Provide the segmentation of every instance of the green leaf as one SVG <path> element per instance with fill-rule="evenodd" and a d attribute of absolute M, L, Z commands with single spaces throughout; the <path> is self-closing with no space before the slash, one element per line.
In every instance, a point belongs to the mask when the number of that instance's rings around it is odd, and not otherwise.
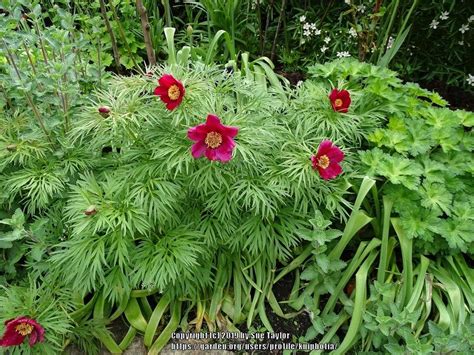
<path fill-rule="evenodd" d="M 436 183 L 430 183 L 424 182 L 421 189 L 419 191 L 421 198 L 421 204 L 422 206 L 430 209 L 439 215 L 443 212 L 449 216 L 451 213 L 452 195 L 442 184 Z"/>

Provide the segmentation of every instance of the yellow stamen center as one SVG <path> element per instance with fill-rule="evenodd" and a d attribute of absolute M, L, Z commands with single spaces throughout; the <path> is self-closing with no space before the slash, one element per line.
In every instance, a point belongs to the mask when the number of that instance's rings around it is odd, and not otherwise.
<path fill-rule="evenodd" d="M 318 160 L 318 167 L 319 165 L 322 169 L 326 169 L 330 164 L 330 160 L 327 155 L 322 155 Z"/>
<path fill-rule="evenodd" d="M 334 102 L 335 107 L 341 107 L 343 105 L 343 101 L 340 99 L 336 99 Z"/>
<path fill-rule="evenodd" d="M 209 132 L 206 137 L 205 139 L 205 143 L 209 148 L 213 148 L 214 149 L 219 147 L 222 143 L 222 135 L 216 132 Z"/>
<path fill-rule="evenodd" d="M 180 89 L 179 88 L 176 84 L 174 84 L 170 86 L 168 90 L 168 97 L 172 100 L 177 100 L 179 97 L 181 93 Z"/>
<path fill-rule="evenodd" d="M 20 334 L 23 336 L 24 336 L 28 335 L 32 333 L 34 327 L 31 325 L 27 323 L 21 323 L 15 327 L 15 330 Z"/>

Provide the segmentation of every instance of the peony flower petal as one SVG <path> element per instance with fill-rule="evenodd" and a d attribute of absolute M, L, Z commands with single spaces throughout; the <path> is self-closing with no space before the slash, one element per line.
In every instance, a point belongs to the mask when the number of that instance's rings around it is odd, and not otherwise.
<path fill-rule="evenodd" d="M 349 100 L 350 102 L 350 95 L 349 91 L 345 90 L 341 90 L 339 93 L 339 98 L 340 98 L 344 101 L 345 101 Z"/>
<path fill-rule="evenodd" d="M 3 335 L 0 339 L 0 346 L 4 346 L 4 347 L 20 345 L 24 340 L 25 336 L 23 336 L 15 330 L 15 326 L 19 324 L 18 319 L 22 319 L 23 318 L 18 318 L 14 320 L 7 323 L 5 331 Z"/>
<path fill-rule="evenodd" d="M 167 89 L 163 86 L 159 86 L 154 89 L 154 95 L 161 96 L 159 97 L 166 96 L 167 96 Z"/>
<path fill-rule="evenodd" d="M 32 347 L 37 342 L 38 338 L 38 334 L 36 330 L 33 330 L 29 337 L 29 346 Z"/>
<path fill-rule="evenodd" d="M 231 138 L 227 136 L 223 136 L 223 140 L 221 146 L 217 149 L 221 149 L 228 150 L 232 151 L 235 146 L 236 145 L 234 140 Z"/>
<path fill-rule="evenodd" d="M 342 169 L 340 165 L 336 163 L 328 165 L 328 168 L 320 170 L 320 174 L 323 179 L 328 180 L 333 179 L 342 173 Z"/>
<path fill-rule="evenodd" d="M 172 75 L 168 74 L 164 74 L 158 81 L 160 85 L 166 87 L 166 89 L 170 87 L 171 85 L 176 84 L 177 84 L 177 81 Z"/>
<path fill-rule="evenodd" d="M 221 161 L 223 162 L 227 162 L 231 160 L 232 158 L 232 150 L 226 150 L 219 147 L 219 148 L 215 150 L 216 155 L 216 159 Z"/>
<path fill-rule="evenodd" d="M 180 98 L 179 96 L 178 100 L 182 100 L 183 96 L 184 98 L 185 93 L 185 89 L 182 83 L 181 82 L 176 80 L 176 83 L 175 83 L 178 87 L 180 91 Z"/>
<path fill-rule="evenodd" d="M 216 154 L 216 150 L 214 149 L 208 149 L 205 151 L 205 155 L 209 160 L 213 161 L 217 159 Z"/>
<path fill-rule="evenodd" d="M 332 102 L 336 100 L 337 99 L 339 95 L 339 91 L 337 89 L 333 89 L 330 94 L 329 97 L 329 98 Z"/>
<path fill-rule="evenodd" d="M 167 103 L 166 108 L 169 110 L 173 110 L 179 105 L 180 101 L 178 100 L 172 101 L 174 100 L 169 100 L 171 101 Z"/>
<path fill-rule="evenodd" d="M 199 125 L 194 127 L 189 128 L 188 130 L 187 137 L 191 140 L 196 141 L 200 141 L 200 140 L 204 141 L 209 131 L 204 123 Z"/>
<path fill-rule="evenodd" d="M 223 125 L 222 125 L 220 120 L 216 115 L 210 114 L 207 117 L 206 121 L 206 125 L 211 129 L 209 129 L 210 131 L 215 130 L 219 132 L 223 131 Z"/>
<path fill-rule="evenodd" d="M 326 154 L 330 160 L 330 163 L 337 163 L 341 162 L 344 158 L 344 154 L 337 146 L 333 146 Z"/>
<path fill-rule="evenodd" d="M 224 134 L 232 138 L 233 138 L 238 134 L 239 130 L 239 128 L 238 127 L 230 126 L 223 126 L 224 128 L 223 130 Z"/>
<path fill-rule="evenodd" d="M 202 157 L 205 152 L 206 152 L 207 148 L 206 143 L 205 145 L 204 141 L 199 141 L 193 145 L 191 149 L 192 155 L 195 159 Z"/>
<path fill-rule="evenodd" d="M 311 159 L 313 169 L 317 169 L 318 167 L 318 159 L 316 155 L 312 155 L 310 159 Z"/>
<path fill-rule="evenodd" d="M 327 155 L 327 154 L 331 149 L 333 145 L 333 143 L 329 140 L 323 140 L 320 144 L 318 149 L 317 156 L 318 160 L 322 155 Z"/>

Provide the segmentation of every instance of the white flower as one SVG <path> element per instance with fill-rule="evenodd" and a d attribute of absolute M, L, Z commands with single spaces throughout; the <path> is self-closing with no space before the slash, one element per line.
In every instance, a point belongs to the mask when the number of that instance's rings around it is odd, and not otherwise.
<path fill-rule="evenodd" d="M 468 78 L 465 80 L 467 81 L 469 85 L 474 86 L 474 75 L 468 74 Z"/>
<path fill-rule="evenodd" d="M 301 80 L 297 82 L 296 85 L 297 88 L 302 86 L 303 82 L 303 80 L 302 82 Z"/>
<path fill-rule="evenodd" d="M 328 36 L 327 35 L 324 39 L 324 41 L 327 45 L 331 40 L 332 39 Z"/>
<path fill-rule="evenodd" d="M 463 35 L 467 30 L 468 32 L 469 28 L 468 24 L 465 24 L 464 26 L 463 24 L 459 30 Z"/>
<path fill-rule="evenodd" d="M 390 36 L 387 43 L 387 49 L 389 49 L 393 46 L 394 40 L 395 39 L 391 36 Z"/>
<path fill-rule="evenodd" d="M 317 29 L 314 31 L 314 35 L 320 35 L 321 34 L 321 30 Z"/>
<path fill-rule="evenodd" d="M 303 15 L 299 17 L 300 22 L 305 22 L 306 18 L 306 17 L 307 16 Z"/>
<path fill-rule="evenodd" d="M 357 37 L 357 33 L 355 29 L 351 27 L 348 32 L 351 37 Z"/>
<path fill-rule="evenodd" d="M 350 52 L 344 51 L 342 52 L 337 52 L 336 56 L 339 58 L 348 57 L 352 56 L 348 53 Z"/>
<path fill-rule="evenodd" d="M 311 26 L 309 23 L 304 23 L 303 28 L 305 30 L 310 30 Z"/>
<path fill-rule="evenodd" d="M 449 12 L 447 11 L 445 11 L 441 13 L 440 18 L 442 20 L 447 20 L 448 18 Z"/>
<path fill-rule="evenodd" d="M 303 33 L 304 36 L 309 37 L 311 36 L 311 32 L 309 30 L 305 30 Z"/>
<path fill-rule="evenodd" d="M 317 28 L 315 23 L 311 23 L 310 26 L 312 30 L 316 30 Z"/>
<path fill-rule="evenodd" d="M 324 45 L 323 45 L 320 50 L 321 50 L 322 53 L 325 53 L 328 49 L 328 47 Z"/>
<path fill-rule="evenodd" d="M 439 26 L 439 21 L 435 20 L 433 20 L 430 25 L 430 28 L 435 29 L 437 29 L 438 24 Z"/>
<path fill-rule="evenodd" d="M 468 19 L 468 21 L 469 23 L 474 21 L 474 15 L 471 15 Z"/>
<path fill-rule="evenodd" d="M 464 45 L 464 41 L 458 41 L 458 44 L 462 46 Z"/>
<path fill-rule="evenodd" d="M 345 0 L 345 2 L 347 5 L 351 5 L 351 0 Z"/>
<path fill-rule="evenodd" d="M 361 13 L 365 13 L 366 7 L 366 6 L 362 4 L 357 7 L 357 11 Z"/>

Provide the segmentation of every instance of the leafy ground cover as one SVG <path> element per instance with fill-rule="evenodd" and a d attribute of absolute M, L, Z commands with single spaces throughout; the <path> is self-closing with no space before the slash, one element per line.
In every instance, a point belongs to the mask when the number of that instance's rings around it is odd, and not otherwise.
<path fill-rule="evenodd" d="M 132 14 L 132 3 L 99 3 L 89 6 L 80 2 L 61 4 L 46 10 L 36 3 L 8 2 L 2 20 L 0 147 L 0 295 L 1 353 L 66 354 L 73 345 L 84 353 L 97 354 L 101 348 L 120 354 L 138 337 L 151 355 L 162 351 L 175 332 L 286 332 L 294 343 L 335 343 L 334 353 L 470 353 L 473 349 L 474 318 L 473 221 L 473 112 L 452 109 L 440 95 L 404 80 L 385 66 L 344 58 L 302 68 L 306 78 L 293 84 L 273 71 L 273 64 L 266 56 L 255 59 L 234 49 L 242 39 L 236 31 L 240 25 L 232 22 L 240 2 L 227 5 L 203 1 L 200 5 L 215 26 L 225 26 L 203 48 L 184 41 L 177 30 L 166 26 L 160 48 L 167 60 L 125 74 L 138 59 L 141 46 L 129 47 L 133 36 L 117 21 L 118 15 Z M 98 19 L 81 16 L 95 9 L 112 22 L 125 44 L 118 50 L 106 26 L 102 33 L 90 24 Z M 250 342 L 266 354 L 274 340 L 267 337 Z M 103 34 L 109 33 L 111 57 L 104 62 Z M 172 23 L 171 7 L 165 1 L 163 22 Z M 391 51 L 379 54 L 388 64 Z M 158 15 L 148 6 L 150 19 Z M 105 70 L 114 63 L 116 73 Z M 221 18 L 219 8 L 229 11 Z"/>

